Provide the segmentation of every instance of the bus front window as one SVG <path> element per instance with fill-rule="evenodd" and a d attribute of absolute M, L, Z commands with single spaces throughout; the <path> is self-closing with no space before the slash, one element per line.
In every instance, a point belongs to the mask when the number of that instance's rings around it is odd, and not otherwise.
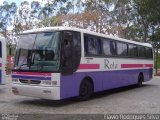
<path fill-rule="evenodd" d="M 50 71 L 55 71 L 59 69 L 59 50 L 60 32 L 42 32 L 44 33 L 30 34 L 25 34 L 20 36 L 20 43 L 17 50 L 16 57 L 15 67 L 19 68 L 19 70 L 39 71 L 49 72 Z"/>

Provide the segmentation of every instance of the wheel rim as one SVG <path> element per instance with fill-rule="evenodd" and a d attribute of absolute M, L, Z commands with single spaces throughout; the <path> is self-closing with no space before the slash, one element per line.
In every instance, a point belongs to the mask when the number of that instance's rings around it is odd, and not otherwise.
<path fill-rule="evenodd" d="M 88 92 L 88 88 L 87 85 L 83 85 L 81 88 L 80 92 L 81 96 L 86 96 Z"/>

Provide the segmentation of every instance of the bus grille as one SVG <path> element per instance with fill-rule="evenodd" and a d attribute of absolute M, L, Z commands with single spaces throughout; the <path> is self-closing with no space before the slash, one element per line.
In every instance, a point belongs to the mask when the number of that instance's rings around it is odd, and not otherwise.
<path fill-rule="evenodd" d="M 34 80 L 29 80 L 23 79 L 19 79 L 20 82 L 26 84 L 40 84 L 41 82 L 42 81 Z"/>

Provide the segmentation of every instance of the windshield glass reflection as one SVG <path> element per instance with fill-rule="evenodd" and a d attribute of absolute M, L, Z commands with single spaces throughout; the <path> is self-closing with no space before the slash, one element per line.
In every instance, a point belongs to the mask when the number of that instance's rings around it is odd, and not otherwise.
<path fill-rule="evenodd" d="M 59 65 L 59 44 L 60 38 L 59 40 L 60 33 L 58 32 L 43 32 L 45 33 L 29 34 L 25 34 L 20 36 L 20 43 L 19 43 L 16 55 L 15 67 L 19 69 L 20 70 L 24 70 L 43 71 L 53 71 L 58 69 Z"/>

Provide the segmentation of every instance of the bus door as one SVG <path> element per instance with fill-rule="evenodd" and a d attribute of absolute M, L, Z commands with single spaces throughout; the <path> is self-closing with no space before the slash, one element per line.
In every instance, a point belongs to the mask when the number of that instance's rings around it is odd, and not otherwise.
<path fill-rule="evenodd" d="M 81 39 L 80 32 L 67 31 L 63 31 L 62 47 L 61 56 L 61 65 L 62 71 L 61 84 L 61 88 L 66 88 L 64 89 L 66 90 L 62 89 L 61 91 L 61 95 L 65 98 L 69 97 L 74 96 L 78 93 L 79 88 L 78 84 L 76 84 L 76 81 L 78 77 L 77 74 L 75 74 L 78 69 L 80 63 L 81 55 Z M 75 91 L 72 90 L 74 89 Z M 76 90 L 77 88 L 78 90 Z"/>

